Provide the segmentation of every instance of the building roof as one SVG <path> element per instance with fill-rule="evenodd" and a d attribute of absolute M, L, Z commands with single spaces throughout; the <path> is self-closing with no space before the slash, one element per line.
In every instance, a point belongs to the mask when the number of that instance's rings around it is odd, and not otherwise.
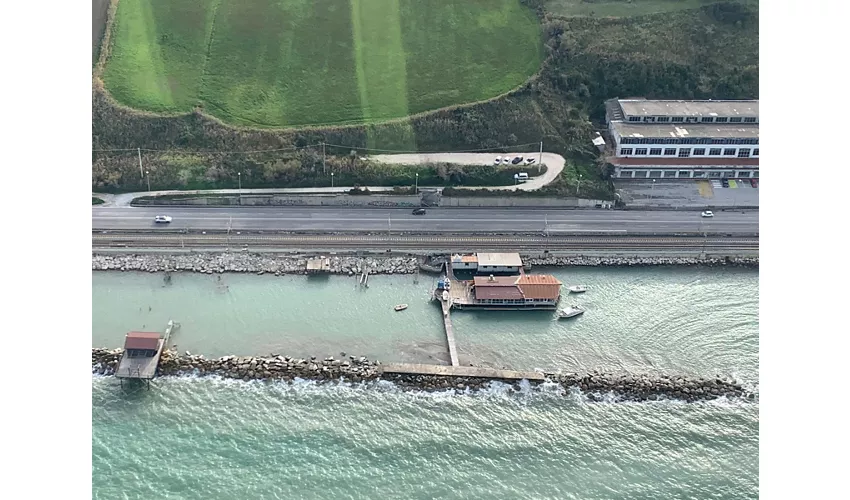
<path fill-rule="evenodd" d="M 759 138 L 759 124 L 654 124 L 620 122 L 613 122 L 613 128 L 621 137 L 640 138 Z"/>
<path fill-rule="evenodd" d="M 474 290 L 476 300 L 494 299 L 507 300 L 517 300 L 524 299 L 524 296 L 520 288 L 515 285 L 511 285 L 507 286 L 476 286 Z"/>
<path fill-rule="evenodd" d="M 554 300 L 559 296 L 562 283 L 556 278 L 550 275 L 523 275 L 517 280 L 517 284 L 522 292 L 524 297 L 528 299 L 549 299 Z"/>
<path fill-rule="evenodd" d="M 516 286 L 518 276 L 473 276 L 473 282 L 476 287 L 481 286 L 497 287 L 504 286 Z"/>
<path fill-rule="evenodd" d="M 694 101 L 676 100 L 619 99 L 619 103 L 624 113 L 628 116 L 723 116 L 729 117 L 734 116 L 759 116 L 759 100 L 698 100 Z"/>
<path fill-rule="evenodd" d="M 642 157 L 613 157 L 609 158 L 609 162 L 614 165 L 621 166 L 654 167 L 652 166 L 681 166 L 685 167 L 700 166 L 719 166 L 724 167 L 728 166 L 732 167 L 739 166 L 759 166 L 759 158 L 706 157 L 690 158 L 670 158 L 648 157 L 640 156 Z"/>
<path fill-rule="evenodd" d="M 478 262 L 478 257 L 473 254 L 453 254 L 452 257 L 452 262 L 474 263 Z"/>
<path fill-rule="evenodd" d="M 158 345 L 160 338 L 160 334 L 155 332 L 130 332 L 126 334 L 124 348 L 127 349 L 152 350 L 158 349 Z"/>
<path fill-rule="evenodd" d="M 478 253 L 477 255 L 479 266 L 493 266 L 516 267 L 522 267 L 522 261 L 520 255 L 517 253 Z"/>

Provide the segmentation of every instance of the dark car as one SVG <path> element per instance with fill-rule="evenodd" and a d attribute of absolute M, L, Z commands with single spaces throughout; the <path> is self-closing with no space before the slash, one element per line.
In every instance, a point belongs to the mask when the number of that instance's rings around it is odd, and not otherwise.
<path fill-rule="evenodd" d="M 758 186 L 758 180 L 756 179 L 750 179 L 751 186 L 754 188 L 757 188 Z"/>
<path fill-rule="evenodd" d="M 722 178 L 721 183 L 724 188 L 728 188 L 729 187 L 729 183 L 727 179 L 723 179 Z"/>
<path fill-rule="evenodd" d="M 523 157 L 521 156 L 517 156 L 510 162 L 514 165 L 521 163 L 523 161 Z"/>
<path fill-rule="evenodd" d="M 424 215 L 426 214 L 426 210 L 423 208 L 417 208 L 412 211 L 413 216 L 414 215 Z"/>

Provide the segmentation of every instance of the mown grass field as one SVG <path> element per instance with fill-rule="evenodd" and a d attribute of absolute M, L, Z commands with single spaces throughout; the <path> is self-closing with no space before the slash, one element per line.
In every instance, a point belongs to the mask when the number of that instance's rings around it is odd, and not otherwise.
<path fill-rule="evenodd" d="M 286 127 L 377 122 L 444 107 L 491 98 L 516 88 L 539 69 L 543 57 L 542 32 L 533 11 L 512 0 L 121 0 L 113 27 L 111 53 L 102 75 L 107 89 L 121 103 L 140 110 L 181 114 L 201 105 L 206 112 L 229 123 L 255 127 Z"/>

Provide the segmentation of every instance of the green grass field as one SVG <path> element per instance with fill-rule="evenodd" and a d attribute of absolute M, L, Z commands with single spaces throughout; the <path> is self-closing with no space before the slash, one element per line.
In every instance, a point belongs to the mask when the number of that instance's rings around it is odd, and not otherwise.
<path fill-rule="evenodd" d="M 239 0 L 120 0 L 113 31 L 111 52 L 102 77 L 107 88 L 120 103 L 142 110 L 167 113 L 187 112 L 197 105 L 226 122 L 245 126 L 280 127 L 378 122 L 447 106 L 488 99 L 515 88 L 538 70 L 543 58 L 542 35 L 535 14 L 516 0 Z"/>

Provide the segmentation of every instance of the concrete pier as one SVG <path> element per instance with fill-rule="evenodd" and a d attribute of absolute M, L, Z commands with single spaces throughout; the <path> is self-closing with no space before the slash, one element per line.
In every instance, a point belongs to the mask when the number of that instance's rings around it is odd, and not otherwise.
<path fill-rule="evenodd" d="M 448 366 L 424 364 L 390 363 L 380 365 L 381 373 L 392 374 L 429 375 L 456 377 L 467 377 L 484 378 L 506 380 L 514 380 L 545 381 L 544 374 L 531 371 L 524 371 L 526 372 L 479 367 Z"/>

